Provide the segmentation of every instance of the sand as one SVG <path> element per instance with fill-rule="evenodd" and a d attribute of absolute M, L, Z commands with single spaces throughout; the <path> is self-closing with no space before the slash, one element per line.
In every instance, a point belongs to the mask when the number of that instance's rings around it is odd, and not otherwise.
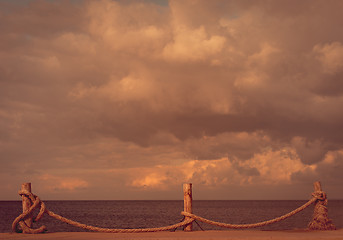
<path fill-rule="evenodd" d="M 221 240 L 227 239 L 234 240 L 249 240 L 247 239 L 256 240 L 268 239 L 279 240 L 318 240 L 324 239 L 335 240 L 343 240 L 343 229 L 332 231 L 308 231 L 304 230 L 284 231 L 268 231 L 248 230 L 238 231 L 240 230 L 224 231 L 205 231 L 183 232 L 184 231 L 168 232 L 142 233 L 107 233 L 85 232 L 62 232 L 38 234 L 33 235 L 29 234 L 4 233 L 0 233 L 0 239 L 3 240 L 35 239 L 54 240 L 60 239 L 67 240 L 99 240 L 122 239 L 145 240 L 151 239 L 154 240 L 180 240 L 193 239 L 208 240 L 212 239 Z"/>

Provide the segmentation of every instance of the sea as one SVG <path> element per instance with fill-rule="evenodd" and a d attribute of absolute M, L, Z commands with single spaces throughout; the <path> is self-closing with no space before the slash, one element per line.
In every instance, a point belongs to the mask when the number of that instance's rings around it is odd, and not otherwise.
<path fill-rule="evenodd" d="M 114 200 L 112 201 L 44 201 L 48 209 L 62 216 L 84 224 L 100 227 L 109 228 L 147 228 L 167 226 L 180 222 L 183 216 L 180 214 L 183 209 L 183 200 L 162 201 L 152 200 L 146 200 L 142 201 L 132 200 L 127 201 L 121 200 Z M 254 223 L 272 219 L 285 214 L 303 205 L 307 201 L 303 200 L 256 200 L 258 201 L 250 200 L 193 200 L 193 213 L 199 216 L 215 221 L 234 224 L 241 224 Z M 313 205 L 301 212 L 283 221 L 256 229 L 265 230 L 290 230 L 305 229 L 311 220 L 313 212 Z M 14 219 L 21 214 L 22 210 L 21 201 L 0 201 L 0 233 L 11 232 L 11 225 Z M 45 215 L 40 221 L 34 224 L 35 229 L 45 224 L 49 232 L 81 232 L 85 230 L 63 223 L 47 215 Z M 339 230 L 343 228 L 343 200 L 329 200 L 328 209 L 328 213 L 329 217 Z M 193 230 L 228 230 L 200 222 L 193 224 Z"/>

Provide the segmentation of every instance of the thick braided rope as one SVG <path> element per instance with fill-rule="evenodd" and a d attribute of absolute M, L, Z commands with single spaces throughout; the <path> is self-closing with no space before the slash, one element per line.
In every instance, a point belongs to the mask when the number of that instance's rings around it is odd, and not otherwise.
<path fill-rule="evenodd" d="M 104 228 L 91 226 L 74 221 L 71 220 L 63 217 L 48 210 L 46 210 L 46 213 L 50 216 L 56 219 L 74 226 L 88 230 L 100 232 L 115 233 L 130 233 L 151 232 L 164 231 L 173 230 L 177 228 L 190 224 L 195 220 L 191 219 L 185 220 L 179 223 L 172 225 L 163 227 L 153 228 L 133 229 L 118 229 Z"/>
<path fill-rule="evenodd" d="M 228 228 L 236 229 L 253 228 L 259 227 L 267 225 L 278 222 L 290 217 L 303 210 L 309 206 L 317 200 L 317 199 L 315 196 L 306 203 L 300 207 L 286 214 L 274 219 L 257 223 L 251 224 L 230 224 L 218 222 L 206 219 L 196 215 L 185 212 L 180 213 L 185 216 L 189 217 L 195 220 L 198 220 L 205 223 L 221 227 Z"/>
<path fill-rule="evenodd" d="M 41 219 L 45 211 L 46 210 L 45 205 L 38 197 L 31 193 L 27 192 L 19 191 L 20 196 L 21 195 L 25 195 L 30 198 L 31 202 L 33 203 L 29 210 L 25 212 L 20 215 L 13 221 L 12 225 L 12 229 L 14 232 L 33 233 L 40 233 L 46 231 L 46 227 L 45 226 L 41 226 L 41 227 L 37 229 L 33 229 L 26 225 L 27 224 L 23 221 L 38 207 L 39 203 L 41 206 L 40 211 L 36 218 L 34 219 L 34 223 L 35 222 Z M 18 224 L 19 224 L 22 230 L 18 230 Z"/>
<path fill-rule="evenodd" d="M 311 230 L 335 230 L 336 228 L 331 219 L 329 219 L 328 214 L 328 210 L 326 206 L 328 203 L 327 196 L 326 198 L 326 193 L 322 191 L 318 191 L 314 193 L 313 192 L 313 196 L 317 198 L 318 200 L 315 205 L 314 210 L 312 221 L 309 223 L 308 228 Z"/>
<path fill-rule="evenodd" d="M 278 222 L 290 217 L 303 210 L 318 200 L 323 201 L 327 201 L 325 192 L 316 192 L 312 194 L 313 198 L 306 203 L 300 207 L 284 215 L 274 219 L 257 223 L 251 224 L 230 224 L 212 221 L 186 212 L 182 212 L 181 214 L 190 218 L 179 223 L 172 225 L 164 227 L 155 228 L 133 229 L 119 229 L 103 228 L 91 226 L 84 224 L 65 218 L 46 209 L 45 204 L 35 195 L 31 193 L 27 192 L 19 192 L 20 195 L 25 195 L 30 198 L 33 204 L 29 210 L 20 215 L 13 221 L 12 228 L 14 232 L 21 232 L 18 228 L 18 224 L 20 225 L 24 233 L 40 233 L 46 231 L 45 225 L 37 229 L 32 229 L 27 226 L 24 221 L 38 206 L 40 204 L 41 208 L 39 213 L 34 221 L 37 221 L 42 218 L 43 214 L 46 213 L 50 216 L 56 219 L 74 226 L 93 231 L 115 233 L 130 233 L 149 232 L 166 231 L 175 229 L 179 227 L 185 226 L 191 223 L 195 220 L 201 221 L 205 223 L 221 227 L 237 229 L 250 228 L 254 228 L 263 226 Z"/>
<path fill-rule="evenodd" d="M 42 226 L 37 229 L 32 229 L 27 226 L 24 221 L 39 205 L 41 206 L 40 211 L 36 218 L 34 220 L 35 222 L 41 219 L 44 213 L 45 213 L 54 218 L 61 221 L 77 227 L 92 231 L 112 233 L 129 233 L 152 232 L 173 230 L 179 227 L 185 226 L 193 222 L 195 219 L 186 219 L 179 223 L 173 225 L 162 227 L 154 228 L 132 229 L 120 229 L 104 228 L 91 226 L 74 221 L 61 216 L 53 212 L 46 209 L 45 204 L 35 195 L 31 193 L 27 192 L 20 191 L 19 194 L 29 197 L 33 204 L 28 211 L 24 212 L 15 219 L 12 224 L 12 228 L 13 232 L 34 233 L 41 233 L 46 231 L 46 227 Z M 18 228 L 18 223 L 22 229 L 22 232 Z"/>

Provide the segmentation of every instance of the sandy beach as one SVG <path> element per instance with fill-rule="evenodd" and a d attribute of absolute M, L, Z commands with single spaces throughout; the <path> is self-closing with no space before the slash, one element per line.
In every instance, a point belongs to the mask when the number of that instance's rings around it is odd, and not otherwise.
<path fill-rule="evenodd" d="M 222 240 L 226 239 L 235 240 L 243 240 L 247 239 L 258 240 L 264 239 L 283 240 L 315 240 L 325 239 L 336 240 L 343 240 L 343 229 L 332 231 L 308 231 L 304 230 L 282 231 L 263 231 L 253 230 L 235 231 L 237 230 L 229 231 L 205 231 L 183 232 L 184 231 L 168 232 L 142 233 L 107 233 L 85 232 L 62 232 L 39 234 L 34 235 L 28 234 L 0 233 L 0 240 L 34 239 L 55 240 L 59 239 L 70 240 L 79 240 L 86 239 L 93 240 L 124 239 L 145 240 L 150 239 L 161 240 L 166 239 L 166 240 L 199 239 L 204 240 L 217 239 Z"/>

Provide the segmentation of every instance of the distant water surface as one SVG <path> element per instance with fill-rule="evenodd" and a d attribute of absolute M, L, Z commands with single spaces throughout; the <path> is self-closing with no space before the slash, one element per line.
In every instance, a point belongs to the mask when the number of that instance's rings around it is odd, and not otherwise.
<path fill-rule="evenodd" d="M 158 227 L 170 225 L 180 222 L 182 218 L 180 213 L 183 209 L 183 201 L 44 201 L 48 209 L 64 217 L 89 225 L 107 228 L 145 228 Z M 244 201 L 220 200 L 216 201 L 198 200 L 193 200 L 193 213 L 208 219 L 220 222 L 235 224 L 252 223 L 273 219 L 289 212 L 304 204 L 307 201 L 278 201 Z M 313 206 L 310 207 L 290 218 L 258 229 L 265 230 L 279 230 L 302 229 L 306 228 L 312 217 L 313 211 Z M 21 201 L 0 201 L 0 232 L 10 232 L 12 221 L 22 212 Z M 83 229 L 77 228 L 61 222 L 46 215 L 36 224 L 35 228 L 45 224 L 50 232 L 75 232 L 84 231 Z M 339 230 L 343 227 L 343 200 L 329 200 L 329 217 Z M 200 226 L 205 230 L 224 229 L 199 222 Z M 195 230 L 200 230 L 197 224 L 193 224 Z"/>

